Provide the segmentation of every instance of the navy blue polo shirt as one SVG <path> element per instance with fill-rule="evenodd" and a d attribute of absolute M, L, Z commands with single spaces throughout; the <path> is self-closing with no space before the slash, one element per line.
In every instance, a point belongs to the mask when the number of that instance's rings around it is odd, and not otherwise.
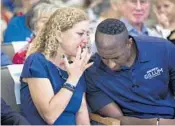
<path fill-rule="evenodd" d="M 124 66 L 121 71 L 118 72 L 110 70 L 102 61 L 99 55 L 97 53 L 91 58 L 94 63 L 85 73 L 87 84 L 87 100 L 89 105 L 93 112 L 97 111 L 110 103 L 114 102 L 119 105 L 124 115 L 133 117 L 142 118 L 173 118 L 175 113 L 175 100 L 172 91 L 172 86 L 175 85 L 175 46 L 167 40 L 151 37 L 134 37 L 135 42 L 138 50 L 137 58 L 134 64 L 129 68 Z"/>

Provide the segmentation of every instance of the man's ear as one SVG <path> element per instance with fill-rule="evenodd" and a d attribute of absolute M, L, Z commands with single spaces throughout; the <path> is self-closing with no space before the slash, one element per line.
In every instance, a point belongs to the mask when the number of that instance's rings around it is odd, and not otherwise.
<path fill-rule="evenodd" d="M 130 47 L 133 43 L 133 38 L 131 37 L 130 36 L 128 40 L 128 44 Z"/>

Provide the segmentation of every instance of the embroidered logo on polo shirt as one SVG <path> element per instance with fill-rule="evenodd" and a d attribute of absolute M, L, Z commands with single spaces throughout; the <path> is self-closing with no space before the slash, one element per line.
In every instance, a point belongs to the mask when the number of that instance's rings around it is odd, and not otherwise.
<path fill-rule="evenodd" d="M 163 68 L 160 68 L 156 67 L 152 69 L 147 71 L 147 72 L 144 76 L 145 79 L 151 79 L 162 74 L 160 73 L 163 73 Z"/>

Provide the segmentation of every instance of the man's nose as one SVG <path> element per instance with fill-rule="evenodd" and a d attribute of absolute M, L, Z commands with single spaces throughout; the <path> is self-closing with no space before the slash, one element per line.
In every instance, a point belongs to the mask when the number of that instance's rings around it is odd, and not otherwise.
<path fill-rule="evenodd" d="M 137 0 L 136 6 L 136 10 L 139 10 L 137 11 L 141 10 L 141 4 L 140 0 Z"/>

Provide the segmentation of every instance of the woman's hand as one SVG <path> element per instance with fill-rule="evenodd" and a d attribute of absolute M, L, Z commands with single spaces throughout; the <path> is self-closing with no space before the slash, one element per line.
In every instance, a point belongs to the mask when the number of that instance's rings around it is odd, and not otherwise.
<path fill-rule="evenodd" d="M 159 24 L 165 28 L 168 28 L 169 26 L 169 20 L 167 16 L 163 13 L 158 13 L 158 11 L 156 7 L 157 6 L 153 6 L 153 10 L 155 14 Z"/>
<path fill-rule="evenodd" d="M 70 64 L 68 61 L 67 57 L 64 57 L 65 66 L 67 73 L 68 71 L 69 78 L 70 78 L 76 81 L 79 80 L 80 77 L 82 76 L 83 72 L 93 64 L 93 62 L 89 63 L 88 62 L 92 54 L 91 51 L 89 54 L 88 48 L 81 49 L 79 46 L 78 49 L 74 62 L 73 60 L 73 63 Z M 73 86 L 76 86 L 77 82 L 76 84 Z"/>

